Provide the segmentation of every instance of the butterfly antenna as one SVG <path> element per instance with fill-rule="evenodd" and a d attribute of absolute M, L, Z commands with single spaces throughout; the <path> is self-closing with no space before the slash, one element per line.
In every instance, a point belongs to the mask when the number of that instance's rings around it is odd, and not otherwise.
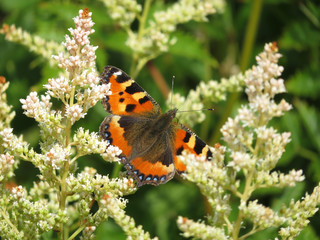
<path fill-rule="evenodd" d="M 172 83 L 171 96 L 171 109 L 173 109 L 173 92 L 174 84 L 175 76 L 172 76 Z"/>
<path fill-rule="evenodd" d="M 181 110 L 178 111 L 179 113 L 184 112 L 191 112 L 200 111 L 204 111 L 208 110 L 209 111 L 213 111 L 214 109 L 215 108 L 210 108 L 208 109 L 204 109 L 190 110 L 185 110 L 179 111 Z"/>

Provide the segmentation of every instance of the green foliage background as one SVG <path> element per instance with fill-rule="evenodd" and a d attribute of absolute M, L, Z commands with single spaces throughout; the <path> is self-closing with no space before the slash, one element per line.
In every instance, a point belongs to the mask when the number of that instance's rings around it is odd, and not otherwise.
<path fill-rule="evenodd" d="M 276 189 L 268 189 L 254 193 L 261 203 L 279 210 L 281 203 L 288 203 L 291 198 L 298 199 L 307 191 L 311 192 L 320 180 L 320 53 L 320 3 L 316 1 L 284 0 L 244 1 L 227 1 L 225 12 L 220 15 L 214 15 L 205 23 L 192 22 L 179 26 L 175 34 L 178 40 L 176 44 L 170 48 L 169 52 L 153 60 L 153 64 L 162 74 L 170 87 L 172 75 L 175 75 L 175 91 L 185 95 L 200 82 L 230 76 L 235 63 L 243 71 L 255 63 L 254 56 L 262 51 L 265 43 L 274 41 L 278 43 L 279 50 L 283 55 L 279 63 L 285 68 L 283 75 L 288 92 L 284 97 L 293 105 L 294 109 L 281 118 L 273 120 L 273 125 L 281 131 L 291 131 L 293 140 L 287 147 L 285 153 L 277 168 L 286 173 L 291 169 L 303 169 L 307 180 L 293 188 L 288 188 L 283 191 Z M 92 45 L 97 45 L 97 67 L 100 72 L 104 65 L 110 64 L 129 72 L 133 52 L 125 44 L 127 35 L 111 21 L 103 4 L 98 1 L 86 1 L 0 0 L 0 22 L 14 25 L 48 40 L 62 42 L 69 27 L 73 27 L 72 17 L 76 16 L 81 8 L 88 7 L 93 14 L 95 34 L 91 35 Z M 139 189 L 135 195 L 128 196 L 129 202 L 127 212 L 153 236 L 157 235 L 162 240 L 180 238 L 176 223 L 177 216 L 181 215 L 194 219 L 203 219 L 207 210 L 205 201 L 195 186 L 179 178 L 159 187 L 145 186 Z M 0 75 L 5 76 L 10 85 L 7 93 L 9 102 L 17 113 L 12 125 L 16 134 L 23 134 L 26 140 L 36 149 L 39 141 L 39 131 L 34 121 L 23 115 L 19 98 L 25 98 L 30 91 L 43 91 L 42 86 L 48 78 L 57 76 L 57 69 L 51 66 L 43 59 L 19 44 L 6 41 L 1 34 L 0 39 Z M 219 133 L 219 128 L 229 115 L 235 114 L 236 110 L 246 99 L 246 95 L 228 95 L 227 101 L 214 106 L 215 111 L 207 114 L 207 120 L 193 129 L 211 145 L 218 141 L 222 143 Z M 136 79 L 163 107 L 165 101 L 146 66 Z M 88 113 L 86 118 L 78 122 L 76 126 L 82 126 L 96 132 L 106 113 L 100 103 Z M 29 163 L 22 162 L 16 173 L 16 183 L 31 186 L 33 181 L 37 181 L 37 170 Z M 97 239 L 125 239 L 125 236 L 117 225 L 110 220 L 97 229 Z M 104 174 L 112 174 L 113 165 L 106 163 L 97 155 L 80 159 L 78 167 L 91 166 Z M 311 223 L 297 239 L 320 239 L 320 217 L 318 213 L 311 219 Z M 275 229 L 270 229 L 249 239 L 269 239 L 275 236 Z M 175 1 L 154 1 L 150 12 L 163 8 Z"/>

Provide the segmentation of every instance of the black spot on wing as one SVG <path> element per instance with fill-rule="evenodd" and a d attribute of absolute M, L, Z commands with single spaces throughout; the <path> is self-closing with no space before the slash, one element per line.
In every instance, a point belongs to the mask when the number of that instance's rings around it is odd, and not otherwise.
<path fill-rule="evenodd" d="M 125 92 L 130 93 L 128 94 L 133 94 L 139 92 L 144 92 L 144 90 L 135 82 L 133 82 L 130 86 L 126 87 Z"/>
<path fill-rule="evenodd" d="M 120 98 L 119 101 L 119 102 L 123 103 L 121 102 L 124 102 L 124 98 Z"/>
<path fill-rule="evenodd" d="M 206 145 L 199 137 L 196 137 L 196 141 L 195 143 L 194 150 L 197 154 L 201 154 L 203 149 Z"/>
<path fill-rule="evenodd" d="M 103 72 L 100 76 L 100 81 L 102 84 L 106 84 L 110 82 L 110 78 L 113 76 L 119 84 L 120 83 L 126 82 L 130 80 L 131 85 L 127 87 L 125 91 L 130 94 L 132 94 L 140 92 L 145 92 L 146 96 L 139 99 L 139 103 L 142 104 L 146 102 L 151 101 L 151 102 L 155 108 L 159 111 L 161 111 L 159 106 L 157 102 L 143 90 L 144 89 L 140 86 L 133 80 L 124 72 L 120 69 L 112 66 L 105 66 Z M 105 108 L 108 112 L 112 113 L 111 109 L 110 108 L 110 104 L 108 103 L 109 99 L 108 100 L 107 98 L 102 100 L 103 104 Z M 119 96 L 121 96 L 125 93 L 123 91 L 119 92 Z"/>
<path fill-rule="evenodd" d="M 188 143 L 191 136 L 192 135 L 188 132 L 186 132 L 186 134 L 183 140 L 183 142 Z"/>
<path fill-rule="evenodd" d="M 136 105 L 134 104 L 128 104 L 126 107 L 125 111 L 128 112 L 132 112 L 136 107 Z"/>
<path fill-rule="evenodd" d="M 139 99 L 139 103 L 142 104 L 151 100 L 146 96 L 144 96 L 144 97 Z"/>
<path fill-rule="evenodd" d="M 176 154 L 177 155 L 181 155 L 181 154 L 184 149 L 182 146 L 181 147 L 177 149 Z"/>
<path fill-rule="evenodd" d="M 119 124 L 122 129 L 123 127 L 126 131 L 126 128 L 132 125 L 132 117 L 126 116 L 122 116 L 118 121 Z"/>

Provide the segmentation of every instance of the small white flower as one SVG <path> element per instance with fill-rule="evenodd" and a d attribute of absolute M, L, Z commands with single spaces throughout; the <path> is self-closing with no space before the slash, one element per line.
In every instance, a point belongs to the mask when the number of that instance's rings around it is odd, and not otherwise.
<path fill-rule="evenodd" d="M 48 89 L 50 95 L 57 98 L 64 99 L 65 95 L 66 94 L 70 93 L 71 89 L 71 86 L 69 85 L 69 81 L 66 77 L 62 76 L 54 79 L 52 78 L 48 80 L 48 84 L 45 84 L 44 87 Z"/>
<path fill-rule="evenodd" d="M 233 160 L 228 163 L 228 167 L 232 167 L 237 171 L 239 171 L 243 169 L 248 170 L 250 170 L 255 167 L 256 160 L 253 157 L 246 153 L 242 152 L 232 152 L 232 154 L 231 156 Z"/>
<path fill-rule="evenodd" d="M 83 110 L 82 107 L 77 104 L 74 104 L 74 105 L 70 107 L 71 106 L 66 106 L 66 111 L 65 116 L 71 120 L 72 124 L 77 121 L 81 118 L 85 118 L 83 117 L 87 114 L 82 112 L 84 111 Z"/>
<path fill-rule="evenodd" d="M 54 169 L 59 169 L 63 166 L 64 162 L 68 159 L 70 155 L 70 151 L 64 148 L 60 145 L 58 144 L 56 144 L 52 146 L 49 151 L 45 153 L 44 160 L 45 164 L 51 165 L 50 166 Z"/>
<path fill-rule="evenodd" d="M 12 132 L 13 132 L 13 129 L 11 128 L 5 128 L 0 132 L 0 136 L 2 136 L 2 138 L 5 142 L 10 143 L 10 140 L 11 142 L 14 136 Z"/>

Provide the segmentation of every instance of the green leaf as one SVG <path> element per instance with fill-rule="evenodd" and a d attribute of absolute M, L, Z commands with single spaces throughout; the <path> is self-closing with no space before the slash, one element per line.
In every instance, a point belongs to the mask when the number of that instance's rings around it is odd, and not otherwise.
<path fill-rule="evenodd" d="M 195 40 L 195 37 L 189 34 L 180 32 L 178 32 L 173 35 L 173 37 L 177 39 L 177 42 L 173 45 L 171 46 L 169 51 L 170 53 L 175 55 L 180 56 L 187 58 L 202 61 L 200 62 L 206 61 L 213 67 L 215 68 L 219 65 L 216 59 L 210 56 L 208 52 L 206 51 L 204 47 L 199 41 Z"/>
<path fill-rule="evenodd" d="M 125 32 L 121 31 L 115 31 L 111 32 L 111 31 L 105 35 L 103 40 L 108 50 L 109 49 L 115 50 L 124 54 L 127 55 L 131 56 L 132 51 L 125 43 L 127 39 L 127 35 Z"/>
<path fill-rule="evenodd" d="M 1 0 L 1 1 L 0 5 L 2 9 L 7 11 L 20 10 L 25 10 L 25 8 L 29 7 L 36 4 L 37 3 L 41 1 L 39 0 L 30 0 L 26 1 L 16 0 Z"/>
<path fill-rule="evenodd" d="M 279 211 L 283 205 L 284 204 L 288 205 L 292 199 L 296 200 L 301 198 L 302 195 L 305 190 L 305 183 L 301 182 L 302 183 L 296 183 L 296 186 L 292 187 L 287 187 L 281 192 L 283 193 L 280 197 L 276 198 L 273 199 L 272 205 L 272 209 Z"/>
<path fill-rule="evenodd" d="M 317 112 L 316 108 L 312 106 L 308 106 L 306 103 L 299 100 L 296 100 L 294 104 L 295 105 L 302 120 L 307 133 L 309 138 L 320 154 L 320 131 L 319 127 L 320 117 L 319 112 Z"/>
<path fill-rule="evenodd" d="M 319 240 L 320 238 L 317 234 L 315 230 L 310 225 L 305 228 L 304 228 L 300 234 L 296 239 L 297 240 Z"/>
<path fill-rule="evenodd" d="M 286 84 L 288 91 L 298 96 L 311 98 L 316 100 L 319 96 L 320 88 L 320 73 L 317 69 L 313 70 L 307 69 L 308 70 L 297 71 L 290 79 Z"/>
<path fill-rule="evenodd" d="M 95 233 L 95 239 L 98 240 L 110 239 L 119 240 L 125 240 L 126 238 L 126 236 L 120 227 L 112 221 L 108 220 L 108 221 L 101 224 L 97 229 Z"/>
<path fill-rule="evenodd" d="M 294 22 L 286 28 L 279 42 L 282 49 L 293 49 L 301 51 L 309 47 L 318 46 L 320 41 L 320 33 L 319 29 L 313 28 L 310 24 L 309 22 L 300 20 L 299 22 L 296 21 Z"/>
<path fill-rule="evenodd" d="M 293 111 L 289 111 L 291 112 L 287 112 L 284 116 L 279 119 L 275 119 L 275 121 L 280 121 L 282 129 L 291 133 L 291 137 L 292 141 L 288 144 L 286 145 L 285 150 L 277 166 L 285 166 L 290 163 L 293 158 L 295 157 L 297 149 L 299 148 L 301 144 L 302 132 L 300 119 L 297 113 Z"/>

